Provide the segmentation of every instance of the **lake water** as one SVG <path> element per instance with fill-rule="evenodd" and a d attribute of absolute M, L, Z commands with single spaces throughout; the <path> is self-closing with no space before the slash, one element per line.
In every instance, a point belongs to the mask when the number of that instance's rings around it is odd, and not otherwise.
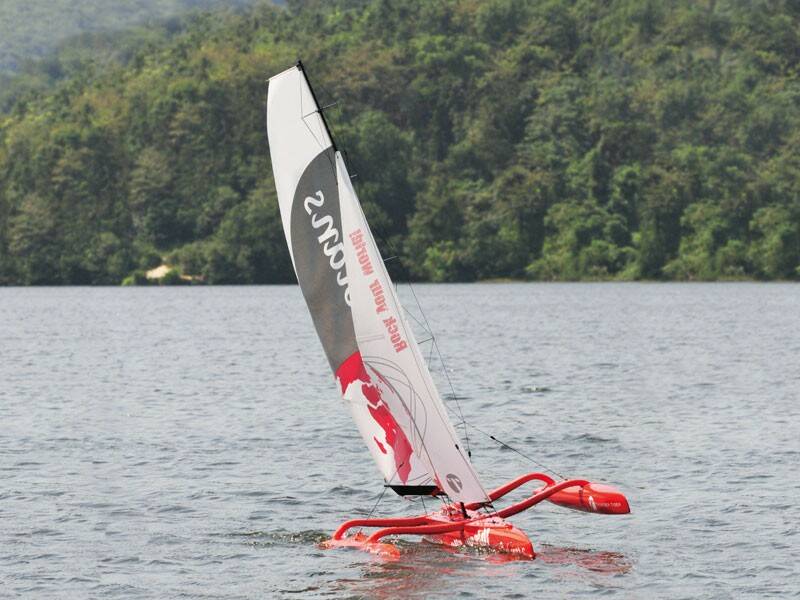
<path fill-rule="evenodd" d="M 800 597 L 800 285 L 738 284 L 520 284 L 418 285 L 414 288 L 437 336 L 466 419 L 558 472 L 614 484 L 629 496 L 633 514 L 615 517 L 577 513 L 546 503 L 512 520 L 532 538 L 538 560 L 501 563 L 479 553 L 454 554 L 429 543 L 402 542 L 402 558 L 392 563 L 354 550 L 321 551 L 317 546 L 345 519 L 370 512 L 383 486 L 339 396 L 298 287 L 0 289 L 0 598 L 501 598 L 603 596 L 617 598 L 751 598 Z M 471 429 L 473 460 L 489 488 L 537 467 Z M 416 514 L 422 508 L 387 493 L 375 514 Z"/>

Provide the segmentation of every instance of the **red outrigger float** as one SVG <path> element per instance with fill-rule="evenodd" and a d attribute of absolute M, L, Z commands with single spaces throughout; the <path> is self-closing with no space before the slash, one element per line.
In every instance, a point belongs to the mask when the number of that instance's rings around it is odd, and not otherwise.
<path fill-rule="evenodd" d="M 503 509 L 480 512 L 481 506 L 475 504 L 458 506 L 447 504 L 439 511 L 415 517 L 402 518 L 355 519 L 343 523 L 329 540 L 322 543 L 323 548 L 353 547 L 386 557 L 399 557 L 400 551 L 396 545 L 382 541 L 389 536 L 412 535 L 422 536 L 427 540 L 453 547 L 467 546 L 492 550 L 531 559 L 536 558 L 533 546 L 526 534 L 504 519 L 524 511 L 545 500 L 570 509 L 601 514 L 628 514 L 630 510 L 627 498 L 613 487 L 580 479 L 557 481 L 542 473 L 528 473 L 488 493 L 492 503 L 528 482 L 537 481 L 545 483 L 529 497 Z M 369 536 L 361 532 L 361 528 L 378 528 Z M 354 535 L 346 536 L 347 532 L 355 527 L 360 529 Z"/>

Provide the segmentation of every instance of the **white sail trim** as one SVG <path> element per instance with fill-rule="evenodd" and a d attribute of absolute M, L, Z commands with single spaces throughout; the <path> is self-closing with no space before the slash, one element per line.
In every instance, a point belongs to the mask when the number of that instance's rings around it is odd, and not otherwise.
<path fill-rule="evenodd" d="M 388 391 L 383 398 L 402 427 L 414 450 L 434 475 L 436 483 L 454 501 L 468 503 L 489 501 L 488 496 L 460 443 L 409 326 L 406 322 L 399 300 L 363 213 L 341 155 L 337 151 L 336 162 L 343 236 L 345 243 L 345 258 L 351 289 L 351 307 L 356 338 L 364 363 L 379 375 L 380 385 Z"/>

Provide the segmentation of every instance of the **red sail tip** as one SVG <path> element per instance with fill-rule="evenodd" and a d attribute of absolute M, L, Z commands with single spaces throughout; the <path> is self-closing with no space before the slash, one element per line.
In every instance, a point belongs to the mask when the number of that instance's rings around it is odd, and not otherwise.
<path fill-rule="evenodd" d="M 604 484 L 590 483 L 584 486 L 577 486 L 564 489 L 550 496 L 548 500 L 557 505 L 575 510 L 603 514 L 627 514 L 631 512 L 628 501 L 624 495 L 613 487 Z"/>

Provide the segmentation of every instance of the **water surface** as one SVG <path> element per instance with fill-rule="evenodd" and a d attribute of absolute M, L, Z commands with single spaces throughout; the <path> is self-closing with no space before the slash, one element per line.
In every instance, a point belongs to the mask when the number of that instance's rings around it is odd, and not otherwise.
<path fill-rule="evenodd" d="M 466 419 L 560 473 L 617 484 L 630 498 L 633 514 L 621 517 L 587 515 L 544 504 L 513 519 L 532 539 L 539 556 L 536 561 L 502 563 L 484 555 L 451 553 L 425 543 L 404 543 L 402 560 L 390 563 L 356 551 L 322 551 L 316 547 L 342 520 L 370 512 L 383 487 L 340 398 L 297 287 L 0 289 L 0 596 L 15 598 L 480 598 L 484 597 L 751 598 L 800 596 L 800 478 L 800 287 L 792 284 L 519 284 L 419 285 L 414 288 L 434 329 Z M 490 487 L 537 467 L 471 429 L 469 439 L 476 467 Z M 423 508 L 386 494 L 374 514 L 414 514 Z M 437 368 L 443 394 L 450 389 Z"/>

